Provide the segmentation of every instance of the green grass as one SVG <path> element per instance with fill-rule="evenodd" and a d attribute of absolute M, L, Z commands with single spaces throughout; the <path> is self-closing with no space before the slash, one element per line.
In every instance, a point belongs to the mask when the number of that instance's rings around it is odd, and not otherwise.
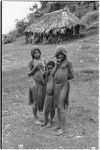
<path fill-rule="evenodd" d="M 11 44 L 3 45 L 2 54 L 2 58 L 3 70 L 15 69 L 27 66 L 30 59 L 31 59 L 31 55 L 30 54 L 31 50 L 34 46 L 35 45 L 27 44 L 28 45 L 23 44 L 23 40 L 21 40 L 19 45 L 17 42 Z M 69 43 L 65 43 L 63 44 L 66 48 L 68 54 L 68 58 L 71 60 L 74 65 L 75 66 L 79 66 L 79 62 L 75 61 L 79 59 L 79 57 L 84 57 L 86 54 L 83 55 L 83 51 L 84 53 L 85 51 L 90 54 L 95 52 L 94 58 L 97 53 L 97 58 L 98 56 L 98 38 L 99 38 L 97 34 L 96 35 L 92 35 L 88 37 L 85 37 Z M 54 55 L 56 50 L 57 45 L 56 44 L 52 44 L 48 45 L 39 44 L 38 46 L 40 47 L 42 54 L 43 57 L 51 58 L 55 56 Z M 79 50 L 80 52 L 80 53 L 78 52 Z M 82 53 L 82 55 L 79 54 Z M 87 40 L 87 44 L 86 42 Z"/>

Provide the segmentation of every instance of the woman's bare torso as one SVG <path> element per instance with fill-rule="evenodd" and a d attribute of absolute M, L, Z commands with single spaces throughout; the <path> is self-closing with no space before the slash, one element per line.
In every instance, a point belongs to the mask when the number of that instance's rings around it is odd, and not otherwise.
<path fill-rule="evenodd" d="M 65 62 L 61 64 L 58 68 L 56 72 L 54 77 L 55 81 L 55 82 L 61 84 L 59 83 L 63 83 L 67 82 L 68 78 L 68 68 L 66 64 L 66 62 Z"/>
<path fill-rule="evenodd" d="M 35 72 L 33 76 L 33 79 L 37 82 L 43 82 L 43 78 L 44 66 L 42 59 L 40 60 L 35 60 L 32 62 L 34 67 L 35 67 L 41 64 L 41 65 L 40 69 Z"/>

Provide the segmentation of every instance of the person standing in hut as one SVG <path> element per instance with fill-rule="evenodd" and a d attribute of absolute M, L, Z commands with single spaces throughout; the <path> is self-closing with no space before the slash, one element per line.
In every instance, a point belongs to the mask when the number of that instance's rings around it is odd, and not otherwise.
<path fill-rule="evenodd" d="M 41 56 L 41 52 L 39 48 L 40 47 L 34 47 L 31 51 L 32 60 L 30 61 L 28 67 L 29 65 L 30 73 L 29 71 L 28 76 L 33 78 L 33 80 L 32 84 L 29 88 L 29 104 L 32 105 L 32 109 L 34 117 L 34 123 L 38 125 L 39 125 L 42 123 L 38 120 L 37 111 L 43 111 L 43 107 L 45 98 L 45 93 L 46 87 L 45 82 L 43 78 L 43 73 L 45 70 L 45 64 Z"/>

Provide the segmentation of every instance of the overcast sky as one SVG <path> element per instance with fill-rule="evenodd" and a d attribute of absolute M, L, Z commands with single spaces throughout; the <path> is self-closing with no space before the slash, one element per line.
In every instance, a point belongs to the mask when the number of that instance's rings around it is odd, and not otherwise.
<path fill-rule="evenodd" d="M 29 9 L 35 2 L 20 2 L 12 1 L 14 2 L 10 1 L 3 1 L 2 4 L 2 34 L 7 34 L 7 33 L 15 28 L 15 20 L 18 19 L 20 20 L 21 19 L 25 18 L 28 13 L 30 12 Z"/>

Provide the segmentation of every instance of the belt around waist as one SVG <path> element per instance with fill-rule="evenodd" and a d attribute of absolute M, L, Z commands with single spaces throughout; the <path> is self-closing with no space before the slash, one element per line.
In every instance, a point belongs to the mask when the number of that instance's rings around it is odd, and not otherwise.
<path fill-rule="evenodd" d="M 56 84 L 65 84 L 69 81 L 67 80 L 63 82 L 55 81 Z"/>
<path fill-rule="evenodd" d="M 46 85 L 46 83 L 43 83 L 39 81 L 35 81 L 35 83 L 38 85 Z"/>

